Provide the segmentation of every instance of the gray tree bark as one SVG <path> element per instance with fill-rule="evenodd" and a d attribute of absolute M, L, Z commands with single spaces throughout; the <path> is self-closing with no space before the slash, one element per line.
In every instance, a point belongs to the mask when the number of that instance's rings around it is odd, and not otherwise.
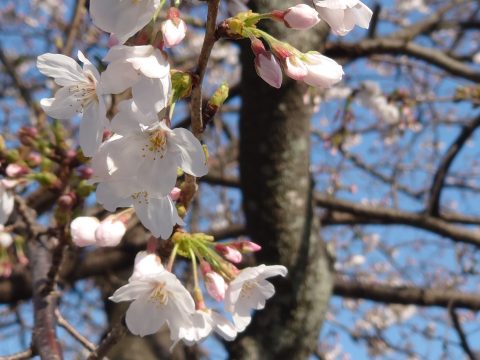
<path fill-rule="evenodd" d="M 310 121 L 313 111 L 312 105 L 304 105 L 304 96 L 308 90 L 307 85 L 285 80 L 281 89 L 275 90 L 258 77 L 253 67 L 253 58 L 249 42 L 244 41 L 242 55 L 243 72 L 242 85 L 242 105 L 240 127 L 240 163 L 243 203 L 249 235 L 264 248 L 257 257 L 259 263 L 282 264 L 290 268 L 287 279 L 273 279 L 277 291 L 264 310 L 258 312 L 247 329 L 229 349 L 232 358 L 253 360 L 260 359 L 307 359 L 315 348 L 332 290 L 332 273 L 329 258 L 320 234 L 320 225 L 315 215 L 312 199 L 313 185 L 310 175 Z M 316 33 L 287 30 L 282 24 L 266 24 L 268 32 L 280 39 L 287 41 L 302 50 L 319 50 L 324 42 L 326 28 Z M 253 5 L 259 13 L 286 7 L 281 0 L 254 0 Z"/>

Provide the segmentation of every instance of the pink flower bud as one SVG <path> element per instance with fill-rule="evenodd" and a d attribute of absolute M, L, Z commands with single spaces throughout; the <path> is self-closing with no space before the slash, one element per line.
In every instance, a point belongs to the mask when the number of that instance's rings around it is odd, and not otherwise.
<path fill-rule="evenodd" d="M 230 246 L 220 245 L 222 244 L 217 244 L 215 247 L 216 251 L 220 253 L 224 258 L 234 263 L 240 263 L 242 260 L 242 254 L 236 249 Z"/>
<path fill-rule="evenodd" d="M 102 247 L 110 247 L 118 245 L 123 237 L 126 231 L 126 227 L 124 223 L 111 217 L 107 217 L 107 218 L 101 221 L 98 227 L 95 232 L 96 244 Z"/>
<path fill-rule="evenodd" d="M 299 30 L 304 30 L 308 29 L 317 24 L 320 20 L 317 11 L 311 7 L 305 4 L 298 4 L 298 5 L 291 7 L 285 11 L 283 18 L 284 22 L 287 27 Z"/>
<path fill-rule="evenodd" d="M 96 242 L 95 233 L 99 225 L 99 220 L 94 217 L 77 217 L 72 221 L 70 225 L 70 229 L 72 240 L 77 246 L 82 247 L 90 245 L 94 245 Z"/>
<path fill-rule="evenodd" d="M 79 169 L 78 172 L 81 179 L 86 180 L 90 179 L 93 174 L 93 169 L 89 167 L 83 167 Z"/>
<path fill-rule="evenodd" d="M 252 50 L 256 57 L 258 55 L 266 52 L 266 49 L 263 43 L 260 39 L 256 38 L 253 38 L 251 42 L 251 46 Z"/>
<path fill-rule="evenodd" d="M 19 182 L 18 180 L 6 179 L 1 179 L 0 181 L 1 185 L 7 189 L 11 189 L 15 187 Z"/>
<path fill-rule="evenodd" d="M 26 160 L 29 166 L 34 167 L 40 165 L 42 159 L 40 154 L 36 152 L 33 152 L 29 154 Z"/>
<path fill-rule="evenodd" d="M 187 29 L 184 21 L 179 18 L 180 14 L 177 8 L 171 7 L 168 12 L 167 20 L 162 23 L 161 30 L 163 35 L 164 47 L 170 48 L 179 44 L 185 37 Z"/>
<path fill-rule="evenodd" d="M 58 199 L 58 203 L 61 208 L 64 209 L 70 209 L 76 204 L 77 198 L 75 193 L 74 192 L 70 192 L 68 193 L 63 195 Z"/>
<path fill-rule="evenodd" d="M 220 301 L 224 300 L 226 288 L 227 286 L 223 277 L 215 272 L 212 271 L 205 274 L 205 286 L 208 292 L 216 301 Z"/>
<path fill-rule="evenodd" d="M 172 201 L 176 201 L 180 198 L 181 190 L 180 188 L 176 187 L 175 187 L 171 190 L 170 194 L 170 198 L 171 196 Z"/>
<path fill-rule="evenodd" d="M 258 75 L 266 82 L 273 87 L 280 88 L 282 83 L 282 72 L 281 67 L 276 58 L 271 52 L 267 51 L 259 54 L 255 57 L 255 68 Z"/>
<path fill-rule="evenodd" d="M 25 175 L 29 173 L 29 169 L 27 167 L 16 164 L 9 164 L 5 170 L 8 177 L 10 177 L 14 178 L 19 177 Z"/>
<path fill-rule="evenodd" d="M 235 248 L 242 252 L 256 252 L 261 250 L 262 249 L 261 246 L 253 242 L 246 240 L 245 241 L 241 240 L 243 241 L 238 241 L 232 244 Z"/>
<path fill-rule="evenodd" d="M 308 74 L 308 70 L 307 67 L 301 59 L 294 55 L 290 55 L 292 56 L 288 56 L 285 60 L 284 67 L 285 74 L 291 78 L 295 80 L 301 80 Z"/>

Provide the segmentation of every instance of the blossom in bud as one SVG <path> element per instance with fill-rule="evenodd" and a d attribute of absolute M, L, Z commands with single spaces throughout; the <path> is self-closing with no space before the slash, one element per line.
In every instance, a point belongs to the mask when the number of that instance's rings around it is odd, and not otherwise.
<path fill-rule="evenodd" d="M 126 231 L 126 225 L 122 221 L 118 220 L 113 217 L 108 217 L 102 221 L 101 221 L 95 232 L 96 245 L 103 247 L 108 247 L 117 246 L 120 242 L 124 235 Z"/>
<path fill-rule="evenodd" d="M 74 192 L 70 192 L 66 194 L 64 194 L 58 199 L 58 203 L 61 208 L 66 209 L 70 209 L 75 205 L 77 198 L 75 193 Z"/>
<path fill-rule="evenodd" d="M 236 249 L 230 246 L 220 245 L 222 244 L 217 244 L 215 247 L 216 251 L 220 253 L 224 258 L 234 263 L 240 263 L 242 260 L 242 254 Z"/>
<path fill-rule="evenodd" d="M 13 238 L 11 234 L 3 231 L 0 231 L 0 247 L 7 248 L 13 243 Z"/>
<path fill-rule="evenodd" d="M 83 167 L 79 169 L 78 172 L 81 179 L 86 180 L 90 179 L 93 174 L 93 169 L 89 167 Z"/>
<path fill-rule="evenodd" d="M 181 189 L 177 187 L 175 187 L 171 190 L 170 195 L 170 197 L 172 201 L 177 201 L 180 197 L 181 193 Z"/>
<path fill-rule="evenodd" d="M 99 220 L 94 217 L 77 217 L 72 221 L 70 225 L 70 229 L 72 240 L 76 245 L 80 247 L 84 247 L 90 245 L 95 245 L 96 241 L 95 233 L 99 225 Z"/>
<path fill-rule="evenodd" d="M 36 152 L 32 152 L 31 154 L 30 152 L 26 159 L 27 164 L 31 167 L 35 167 L 41 164 L 42 159 L 40 154 Z"/>
<path fill-rule="evenodd" d="M 215 300 L 220 302 L 224 299 L 227 286 L 223 277 L 214 271 L 211 271 L 204 274 L 205 284 L 207 291 Z"/>
<path fill-rule="evenodd" d="M 162 23 L 161 29 L 163 37 L 164 45 L 165 47 L 170 48 L 179 44 L 185 37 L 187 29 L 185 23 L 179 16 L 180 14 L 177 8 L 171 7 L 168 12 L 167 20 Z"/>
<path fill-rule="evenodd" d="M 38 129 L 31 127 L 23 126 L 19 131 L 18 136 L 21 143 L 27 146 L 28 146 L 32 145 L 32 141 L 36 139 L 38 135 Z"/>
<path fill-rule="evenodd" d="M 17 178 L 15 177 L 20 177 L 29 173 L 29 169 L 27 167 L 16 164 L 9 164 L 6 168 L 5 172 L 8 177 Z"/>
<path fill-rule="evenodd" d="M 308 73 L 308 69 L 305 63 L 297 56 L 293 54 L 285 58 L 284 63 L 284 70 L 286 75 L 295 80 L 303 80 Z"/>
<path fill-rule="evenodd" d="M 133 275 L 129 278 L 129 282 L 140 279 L 145 276 L 147 276 L 161 272 L 165 270 L 161 262 L 161 259 L 157 255 L 153 253 L 149 253 L 145 251 L 142 251 L 136 254 L 134 265 Z"/>
<path fill-rule="evenodd" d="M 364 4 L 358 0 L 315 0 L 314 4 L 320 17 L 328 23 L 334 33 L 341 36 L 348 34 L 356 25 L 363 28 L 368 29 L 373 12 Z"/>
<path fill-rule="evenodd" d="M 262 249 L 261 246 L 253 242 L 246 240 L 245 241 L 241 240 L 243 241 L 238 241 L 234 243 L 230 244 L 233 246 L 237 249 L 242 252 L 256 252 L 261 250 Z"/>
<path fill-rule="evenodd" d="M 225 296 L 225 309 L 232 314 L 234 324 L 237 331 L 243 331 L 251 321 L 251 310 L 259 310 L 264 308 L 266 300 L 272 297 L 275 292 L 274 286 L 265 279 L 270 277 L 280 275 L 284 277 L 287 273 L 287 269 L 283 266 L 278 265 L 270 266 L 263 265 L 255 267 L 249 267 L 241 270 L 237 277 L 230 283 Z"/>
<path fill-rule="evenodd" d="M 256 56 L 254 60 L 255 68 L 258 75 L 266 82 L 273 87 L 280 88 L 282 83 L 282 72 L 281 67 L 277 59 L 271 52 L 266 50 L 259 52 L 256 51 L 252 41 L 252 48 Z"/>
<path fill-rule="evenodd" d="M 310 28 L 317 24 L 320 20 L 317 11 L 310 6 L 305 4 L 298 4 L 298 5 L 291 7 L 285 11 L 283 16 L 283 20 L 286 26 L 293 29 L 301 30 L 305 30 Z"/>
<path fill-rule="evenodd" d="M 344 73 L 341 65 L 340 65 L 332 59 L 322 55 L 317 52 L 309 52 L 305 54 L 304 64 L 305 63 L 309 72 L 303 79 L 304 82 L 312 86 L 320 88 L 328 88 L 341 81 Z"/>

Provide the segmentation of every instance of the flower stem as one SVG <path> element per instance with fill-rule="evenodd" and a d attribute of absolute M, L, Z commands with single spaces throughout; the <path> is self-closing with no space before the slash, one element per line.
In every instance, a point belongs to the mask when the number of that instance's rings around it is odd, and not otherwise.
<path fill-rule="evenodd" d="M 167 270 L 170 272 L 172 272 L 173 264 L 175 260 L 179 245 L 180 244 L 176 243 L 173 249 L 171 254 L 170 255 L 169 260 L 167 266 Z"/>

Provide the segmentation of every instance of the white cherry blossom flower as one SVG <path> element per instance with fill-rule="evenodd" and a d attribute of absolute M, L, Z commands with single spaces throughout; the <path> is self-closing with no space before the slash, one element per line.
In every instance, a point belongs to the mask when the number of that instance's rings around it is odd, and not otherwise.
<path fill-rule="evenodd" d="M 70 227 L 70 231 L 74 244 L 80 247 L 82 247 L 96 244 L 96 240 L 95 233 L 100 223 L 98 219 L 94 217 L 85 216 L 81 216 L 76 218 L 71 222 Z"/>
<path fill-rule="evenodd" d="M 170 66 L 167 60 L 160 50 L 150 45 L 138 46 L 129 46 L 119 45 L 111 48 L 103 60 L 110 63 L 107 68 L 102 74 L 102 84 L 106 92 L 116 94 L 120 93 L 131 87 L 132 89 L 132 96 L 136 104 L 141 111 L 146 114 L 156 114 L 166 107 L 171 89 Z"/>
<path fill-rule="evenodd" d="M 262 264 L 256 267 L 249 267 L 241 270 L 237 277 L 230 283 L 225 296 L 225 309 L 232 313 L 234 325 L 238 332 L 245 330 L 251 320 L 251 311 L 264 309 L 266 300 L 272 297 L 275 292 L 274 286 L 264 279 L 277 275 L 286 276 L 288 270 L 282 265 L 267 266 Z"/>
<path fill-rule="evenodd" d="M 5 186 L 3 181 L 0 181 L 0 225 L 2 225 L 6 223 L 13 210 L 14 206 L 14 196 L 12 192 L 8 191 L 8 190 L 7 186 Z"/>
<path fill-rule="evenodd" d="M 192 297 L 174 274 L 165 270 L 155 274 L 143 276 L 137 279 L 131 281 L 117 290 L 109 299 L 115 302 L 132 301 L 126 313 L 126 324 L 129 330 L 135 335 L 144 336 L 155 333 L 161 329 L 165 324 L 169 327 L 173 341 L 185 338 L 190 340 L 194 331 L 191 315 L 195 312 L 195 305 Z"/>
<path fill-rule="evenodd" d="M 173 202 L 169 196 L 155 195 L 151 195 L 138 184 L 138 180 L 132 179 L 125 181 L 119 181 L 103 182 L 98 185 L 96 193 L 97 201 L 101 204 L 109 211 L 114 211 L 119 207 L 133 207 L 139 219 L 146 228 L 151 232 L 153 236 L 168 239 L 172 232 L 173 228 L 176 224 L 184 225 L 183 221 L 179 216 L 175 206 Z"/>
<path fill-rule="evenodd" d="M 95 231 L 96 245 L 103 247 L 110 247 L 117 246 L 121 241 L 127 229 L 125 223 L 113 217 L 108 217 L 101 221 L 99 225 Z"/>
<path fill-rule="evenodd" d="M 332 59 L 317 52 L 309 52 L 305 54 L 304 63 L 308 71 L 307 75 L 302 80 L 309 85 L 320 88 L 328 88 L 341 81 L 344 74 L 342 66 Z"/>
<path fill-rule="evenodd" d="M 211 309 L 196 310 L 191 316 L 193 325 L 193 333 L 190 337 L 194 340 L 183 338 L 184 343 L 188 345 L 193 345 L 193 343 L 202 341 L 213 332 L 215 332 L 227 341 L 231 341 L 236 338 L 237 332 L 233 324 L 232 324 L 221 314 Z M 178 341 L 179 339 L 173 339 Z"/>
<path fill-rule="evenodd" d="M 126 181 L 131 178 L 137 183 L 133 188 L 134 192 L 144 191 L 148 193 L 148 197 L 156 195 L 168 195 L 175 185 L 177 174 L 177 168 L 181 168 L 187 173 L 197 177 L 205 175 L 208 169 L 204 152 L 201 144 L 190 131 L 180 128 L 172 130 L 166 126 L 164 121 L 158 121 L 156 115 L 148 116 L 141 113 L 133 101 L 129 100 L 119 104 L 119 112 L 112 121 L 111 128 L 117 135 L 103 143 L 92 163 L 95 181 Z"/>
<path fill-rule="evenodd" d="M 160 0 L 90 0 L 90 13 L 93 23 L 102 30 L 115 35 L 122 44 L 149 23 L 156 11 L 160 3 Z"/>
<path fill-rule="evenodd" d="M 98 71 L 88 59 L 86 59 L 82 52 L 78 51 L 78 59 L 84 64 L 83 69 L 71 58 L 64 55 L 47 53 L 42 55 L 37 58 L 37 67 L 40 72 L 46 76 L 53 77 L 55 82 L 62 87 L 55 94 L 54 98 L 43 98 L 40 103 L 45 112 L 51 117 L 64 120 L 69 119 L 78 113 L 83 113 L 83 117 L 80 125 L 79 143 L 83 151 L 86 156 L 93 156 L 101 142 L 104 128 L 108 123 L 106 116 L 106 106 L 102 95 L 103 93 L 102 88 L 99 84 L 100 79 L 100 75 Z"/>
<path fill-rule="evenodd" d="M 315 0 L 314 3 L 321 18 L 328 23 L 334 33 L 341 36 L 348 34 L 356 25 L 363 28 L 368 29 L 371 18 L 373 13 L 365 4 L 358 0 Z"/>

